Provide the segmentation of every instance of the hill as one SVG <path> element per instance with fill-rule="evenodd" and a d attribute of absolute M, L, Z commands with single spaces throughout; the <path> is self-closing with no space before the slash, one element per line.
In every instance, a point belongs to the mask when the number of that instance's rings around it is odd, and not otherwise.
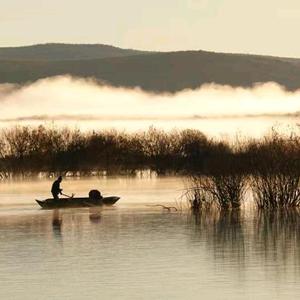
<path fill-rule="evenodd" d="M 28 46 L 18 47 L 0 47 L 0 60 L 27 60 L 31 61 L 44 60 L 50 61 L 69 60 L 99 59 L 109 57 L 121 57 L 126 56 L 147 53 L 142 51 L 127 49 L 123 49 L 116 47 L 107 45 L 95 44 L 65 44 L 53 43 L 51 44 L 44 44 Z"/>
<path fill-rule="evenodd" d="M 64 60 L 58 61 L 44 60 L 26 61 L 4 60 L 0 61 L 0 82 L 23 83 L 51 76 L 67 74 L 80 77 L 93 77 L 114 86 L 135 87 L 140 87 L 145 90 L 153 92 L 176 92 L 187 88 L 194 89 L 206 83 L 214 83 L 239 87 L 247 87 L 252 86 L 256 83 L 262 83 L 272 81 L 282 85 L 289 90 L 295 90 L 300 88 L 300 60 L 296 59 L 251 55 L 229 54 L 200 51 L 184 51 L 182 52 L 152 53 L 137 55 L 96 59 Z"/>

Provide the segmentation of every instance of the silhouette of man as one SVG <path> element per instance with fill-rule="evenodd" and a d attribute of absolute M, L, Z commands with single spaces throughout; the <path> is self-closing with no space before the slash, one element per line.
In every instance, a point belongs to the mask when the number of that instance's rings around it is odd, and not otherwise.
<path fill-rule="evenodd" d="M 59 176 L 57 180 L 54 181 L 52 185 L 51 192 L 53 196 L 54 199 L 57 200 L 59 199 L 58 195 L 61 194 L 62 194 L 62 189 L 60 188 L 60 184 L 62 181 L 62 176 Z"/>

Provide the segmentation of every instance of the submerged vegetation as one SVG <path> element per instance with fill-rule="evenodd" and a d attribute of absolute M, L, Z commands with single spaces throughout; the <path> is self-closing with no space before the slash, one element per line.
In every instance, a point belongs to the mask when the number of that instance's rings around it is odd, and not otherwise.
<path fill-rule="evenodd" d="M 242 204 L 246 192 L 251 191 L 255 202 L 259 208 L 296 207 L 300 205 L 300 137 L 294 133 L 289 136 L 281 135 L 274 131 L 263 139 L 257 140 L 249 140 L 242 143 L 238 142 L 232 145 L 227 142 L 209 139 L 199 131 L 190 129 L 178 131 L 167 132 L 153 128 L 145 132 L 132 133 L 118 132 L 113 130 L 84 133 L 78 130 L 50 128 L 40 126 L 35 128 L 27 127 L 16 127 L 2 130 L 0 137 L 0 176 L 3 178 L 18 174 L 35 174 L 41 172 L 48 174 L 72 174 L 89 175 L 103 172 L 107 174 L 125 172 L 133 175 L 136 171 L 151 170 L 158 174 L 165 174 L 169 172 L 186 175 L 188 179 L 188 188 L 186 194 L 193 208 L 197 210 L 204 207 L 215 206 L 222 208 L 239 208 Z"/>

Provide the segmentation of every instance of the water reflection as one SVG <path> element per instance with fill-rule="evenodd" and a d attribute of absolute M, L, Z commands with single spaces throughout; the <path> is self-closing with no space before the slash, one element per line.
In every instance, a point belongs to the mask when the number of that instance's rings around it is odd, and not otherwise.
<path fill-rule="evenodd" d="M 52 227 L 55 238 L 56 237 L 60 239 L 62 239 L 62 217 L 61 217 L 59 209 L 55 209 L 54 211 L 53 209 L 52 220 Z"/>
<path fill-rule="evenodd" d="M 246 254 L 245 245 L 245 231 L 244 214 L 239 210 L 227 210 L 209 209 L 198 213 L 193 213 L 190 221 L 195 225 L 193 234 L 193 238 L 196 239 L 205 240 L 206 246 L 211 252 L 212 249 L 215 259 L 230 259 L 230 261 L 234 261 L 239 264 L 244 263 Z"/>
<path fill-rule="evenodd" d="M 231 268 L 235 265 L 240 268 L 242 264 L 250 264 L 254 260 L 266 266 L 271 263 L 282 267 L 282 264 L 292 266 L 300 272 L 300 215 L 299 210 L 293 210 L 283 210 L 269 211 L 255 210 L 251 212 L 247 212 L 239 210 L 230 210 L 226 211 L 218 210 L 209 210 L 198 213 L 193 213 L 189 218 L 189 224 L 194 227 L 192 237 L 194 241 L 199 240 L 204 241 L 207 248 L 213 255 L 214 259 L 231 262 Z"/>
<path fill-rule="evenodd" d="M 102 218 L 101 214 L 102 208 L 100 207 L 92 207 L 90 208 L 89 209 L 89 218 L 91 223 L 100 223 L 101 221 L 101 216 Z"/>
<path fill-rule="evenodd" d="M 47 299 L 55 299 L 58 295 L 66 299 L 71 298 L 78 300 L 84 286 L 86 299 L 97 299 L 101 292 L 101 299 L 199 299 L 200 295 L 205 299 L 295 299 L 299 296 L 300 262 L 299 252 L 300 240 L 300 220 L 298 211 L 265 211 L 237 210 L 231 211 L 209 210 L 194 214 L 176 212 L 166 213 L 160 209 L 142 206 L 102 208 L 93 207 L 80 209 L 64 209 L 49 211 L 38 210 L 13 216 L 8 214 L 0 219 L 0 276 L 5 282 L 0 290 L 0 299 L 23 299 L 24 294 L 30 285 L 32 299 L 40 299 L 41 294 Z M 48 285 L 33 284 L 42 281 L 52 283 Z"/>
<path fill-rule="evenodd" d="M 257 253 L 264 252 L 267 259 L 271 260 L 275 263 L 278 262 L 283 262 L 286 264 L 292 263 L 294 265 L 300 266 L 300 214 L 298 209 L 294 209 L 292 210 L 258 211 L 254 217 L 253 224 L 253 233 L 255 252 Z"/>

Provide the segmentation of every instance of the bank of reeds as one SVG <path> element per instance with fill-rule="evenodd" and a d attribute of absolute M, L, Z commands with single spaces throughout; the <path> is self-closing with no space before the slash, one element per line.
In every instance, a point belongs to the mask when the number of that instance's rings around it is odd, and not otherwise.
<path fill-rule="evenodd" d="M 17 127 L 1 130 L 0 135 L 0 177 L 7 177 L 13 174 L 32 174 L 36 172 L 87 175 L 104 172 L 108 173 L 124 173 L 133 174 L 138 171 L 145 170 L 153 171 L 160 175 L 170 172 L 184 174 L 189 178 L 189 188 L 187 194 L 194 208 L 199 208 L 214 205 L 223 208 L 239 208 L 243 202 L 245 191 L 248 186 L 252 190 L 254 200 L 258 207 L 263 208 L 296 207 L 300 205 L 300 139 L 298 135 L 284 136 L 274 132 L 262 139 L 248 141 L 231 145 L 223 141 L 217 141 L 209 139 L 198 130 L 175 130 L 168 132 L 152 128 L 145 132 L 129 133 L 112 130 L 83 133 L 78 130 L 39 127 L 34 128 L 28 127 Z"/>
<path fill-rule="evenodd" d="M 151 127 L 147 132 L 133 133 L 119 132 L 111 130 L 83 133 L 78 130 L 50 128 L 40 126 L 35 128 L 27 127 L 16 127 L 0 131 L 0 171 L 2 175 L 9 174 L 40 172 L 78 172 L 82 173 L 101 170 L 121 172 L 125 170 L 129 172 L 137 170 L 149 169 L 161 174 L 170 171 L 175 172 L 186 169 L 200 168 L 206 155 L 213 146 L 201 132 L 196 130 L 173 131 L 169 133 Z"/>

